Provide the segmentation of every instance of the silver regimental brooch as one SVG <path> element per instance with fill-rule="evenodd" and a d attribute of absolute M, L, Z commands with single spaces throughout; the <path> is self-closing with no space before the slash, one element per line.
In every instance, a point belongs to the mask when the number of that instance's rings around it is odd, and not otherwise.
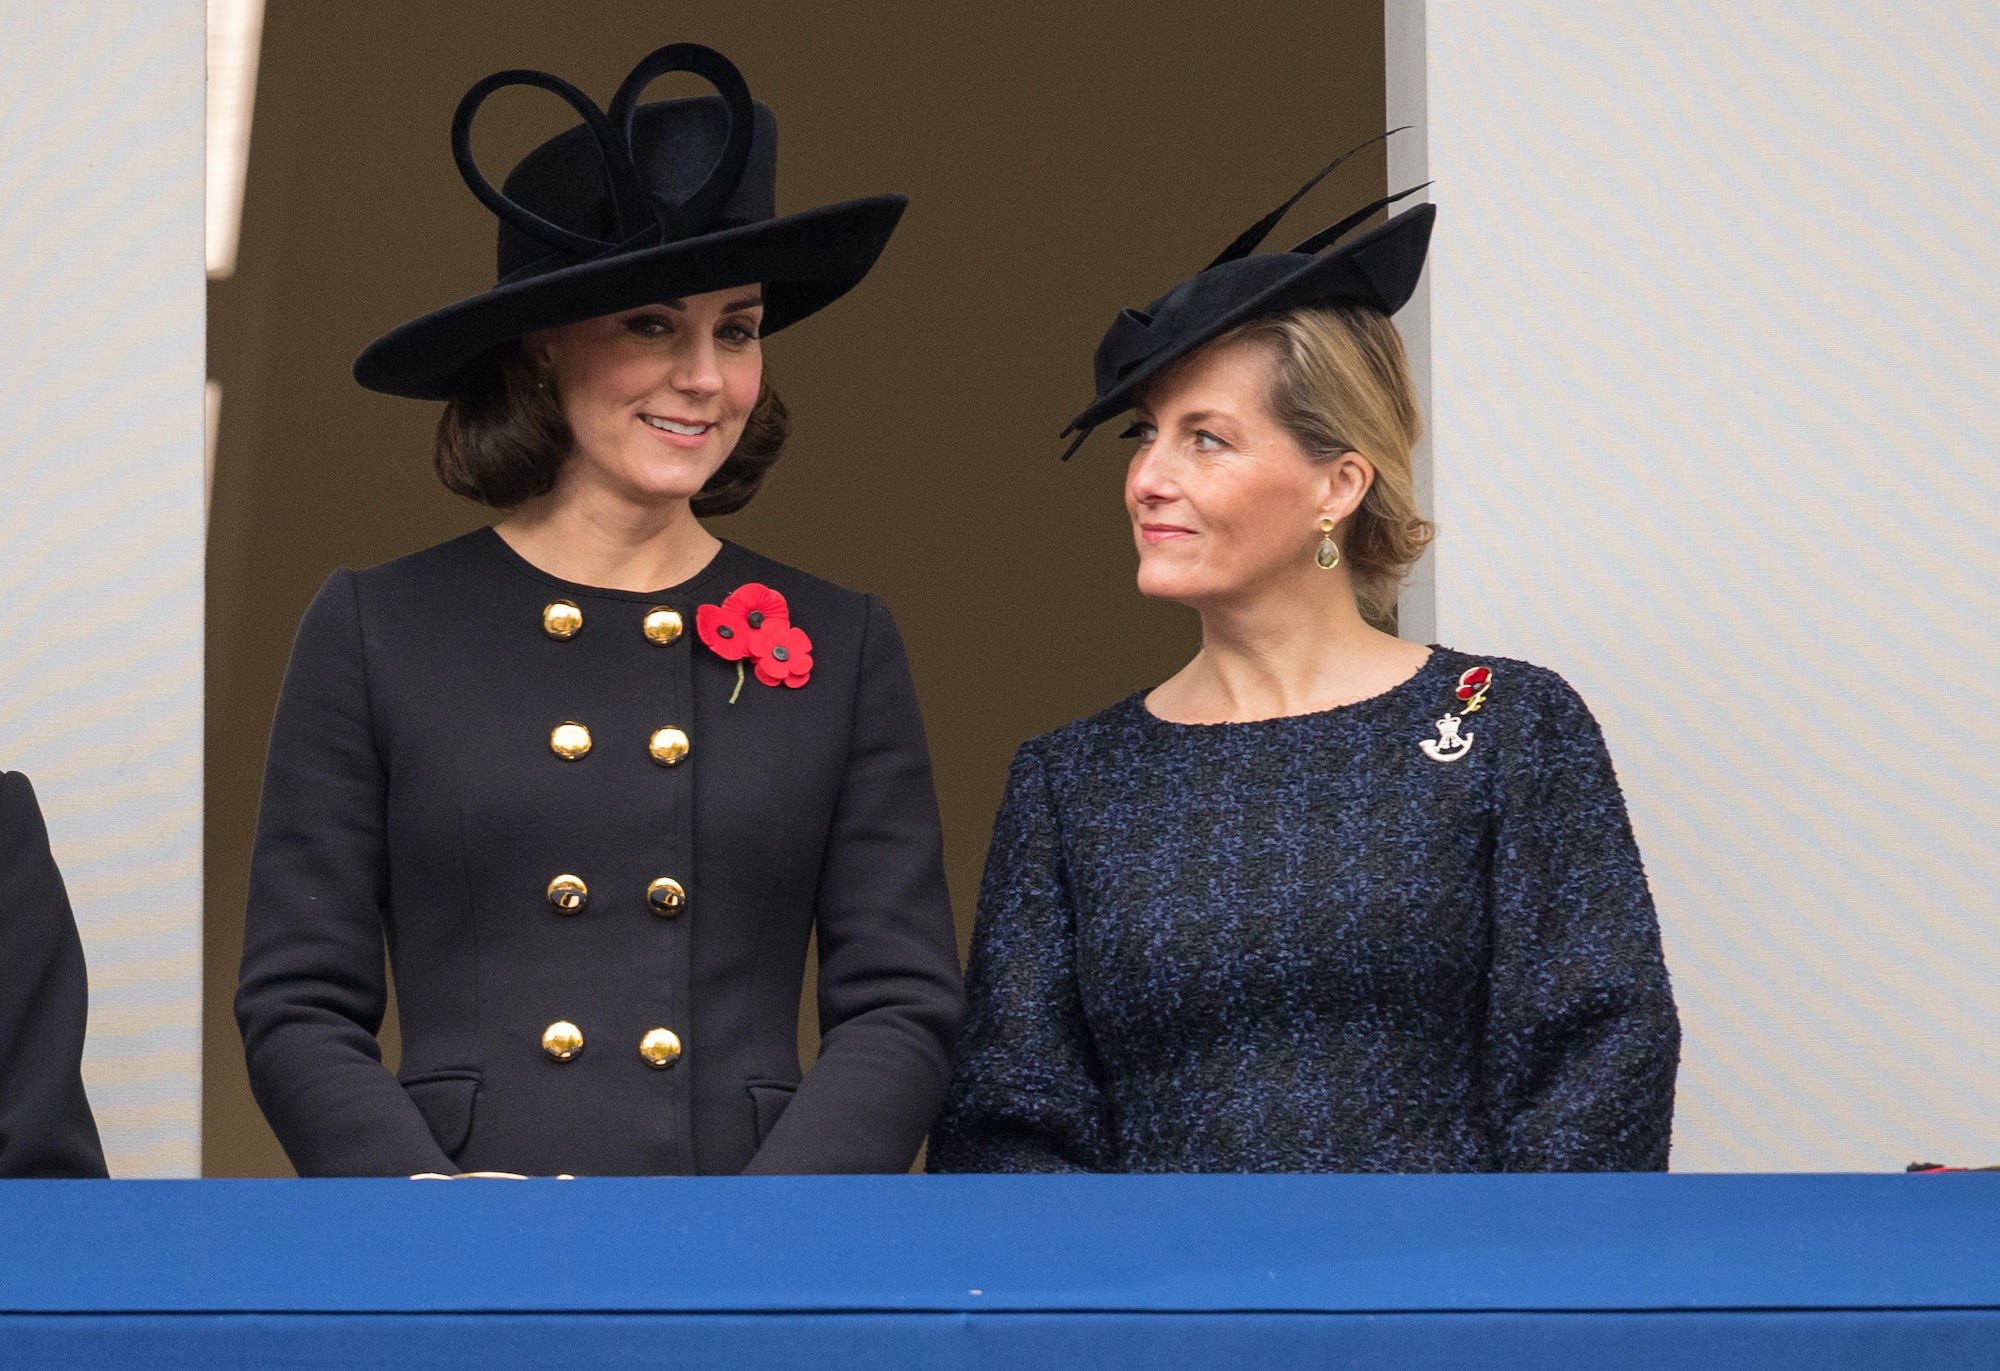
<path fill-rule="evenodd" d="M 1468 669 L 1460 677 L 1455 697 L 1465 704 L 1457 713 L 1448 712 L 1435 722 L 1439 737 L 1419 740 L 1419 745 L 1426 756 L 1437 762 L 1455 762 L 1468 754 L 1475 740 L 1475 733 L 1461 731 L 1464 718 L 1479 710 L 1492 682 L 1491 670 L 1483 665 Z"/>

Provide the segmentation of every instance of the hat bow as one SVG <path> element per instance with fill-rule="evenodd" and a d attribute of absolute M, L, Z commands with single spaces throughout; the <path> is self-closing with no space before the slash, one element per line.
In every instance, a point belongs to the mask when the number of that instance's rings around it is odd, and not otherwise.
<path fill-rule="evenodd" d="M 509 68 L 478 81 L 460 101 L 452 121 L 451 142 L 455 164 L 470 190 L 497 218 L 573 261 L 580 262 L 674 242 L 709 231 L 741 181 L 751 153 L 754 111 L 747 84 L 735 65 L 716 50 L 697 43 L 677 43 L 661 47 L 642 59 L 621 84 L 606 113 L 571 83 L 543 71 Z M 528 86 L 555 93 L 581 117 L 596 144 L 612 211 L 615 234 L 607 240 L 565 228 L 520 204 L 492 185 L 478 167 L 471 148 L 471 129 L 478 111 L 489 96 L 507 86 Z M 640 95 L 655 79 L 674 72 L 688 72 L 709 81 L 722 99 L 729 126 L 714 165 L 693 192 L 679 201 L 649 188 L 640 173 L 632 142 Z M 545 261 L 531 263 L 503 278 L 500 284 L 547 270 Z"/>

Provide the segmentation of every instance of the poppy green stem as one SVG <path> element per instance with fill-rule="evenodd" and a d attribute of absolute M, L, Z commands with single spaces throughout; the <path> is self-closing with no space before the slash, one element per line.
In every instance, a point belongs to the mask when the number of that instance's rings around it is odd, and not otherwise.
<path fill-rule="evenodd" d="M 732 705 L 736 702 L 744 683 L 745 675 L 745 667 L 740 659 L 738 665 L 736 685 L 729 699 L 728 703 Z"/>

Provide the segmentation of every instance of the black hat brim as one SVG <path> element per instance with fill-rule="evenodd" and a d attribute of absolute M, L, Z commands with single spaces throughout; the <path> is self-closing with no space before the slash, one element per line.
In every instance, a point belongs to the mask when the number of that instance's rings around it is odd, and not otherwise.
<path fill-rule="evenodd" d="M 577 264 L 491 289 L 398 326 L 367 346 L 354 362 L 353 375 L 362 386 L 386 394 L 429 400 L 449 400 L 462 389 L 466 370 L 494 348 L 528 334 L 667 299 L 750 284 L 761 285 L 765 304 L 760 334 L 774 333 L 832 303 L 863 280 L 880 255 L 908 203 L 903 195 L 882 195 L 841 202 L 681 241 Z"/>
<path fill-rule="evenodd" d="M 1408 302 L 1422 273 L 1437 208 L 1429 203 L 1413 207 L 1346 243 L 1316 255 L 1299 254 L 1299 268 L 1238 301 L 1172 324 L 1163 331 L 1159 347 L 1069 422 L 1063 432 L 1084 434 L 1133 406 L 1139 390 L 1159 374 L 1240 324 L 1296 308 L 1358 303 L 1392 316 Z"/>

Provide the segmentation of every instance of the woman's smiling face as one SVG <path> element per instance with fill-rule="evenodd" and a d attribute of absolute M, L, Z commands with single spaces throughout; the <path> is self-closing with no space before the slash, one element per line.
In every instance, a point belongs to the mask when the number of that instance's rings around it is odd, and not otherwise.
<path fill-rule="evenodd" d="M 524 342 L 552 388 L 573 436 L 573 448 L 556 479 L 557 496 L 588 486 L 635 504 L 656 504 L 689 499 L 700 490 L 734 448 L 759 395 L 763 375 L 759 333 L 763 309 L 760 289 L 750 286 L 673 299 L 540 332 Z"/>
<path fill-rule="evenodd" d="M 1142 594 L 1199 606 L 1242 600 L 1311 571 L 1317 520 L 1330 497 L 1329 467 L 1313 462 L 1272 414 L 1267 403 L 1275 354 L 1270 343 L 1239 339 L 1212 345 L 1177 363 L 1143 390 L 1129 435 L 1139 440 L 1128 469 L 1124 495 L 1139 555 L 1138 587 Z"/>

